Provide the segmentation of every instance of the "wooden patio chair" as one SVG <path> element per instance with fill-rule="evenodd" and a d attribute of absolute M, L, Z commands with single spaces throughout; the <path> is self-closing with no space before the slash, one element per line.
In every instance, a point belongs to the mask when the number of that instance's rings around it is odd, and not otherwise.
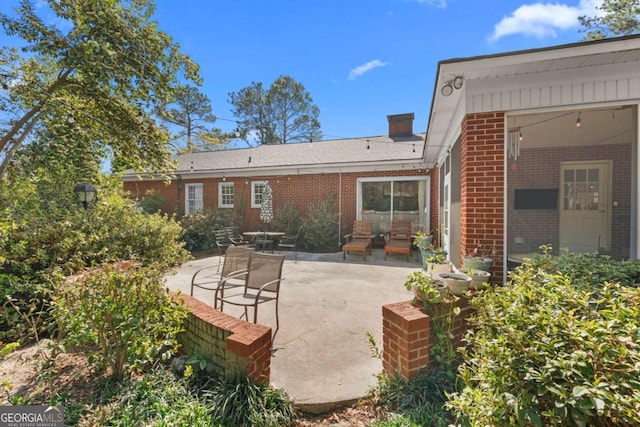
<path fill-rule="evenodd" d="M 219 301 L 222 312 L 225 303 L 230 305 L 239 306 L 244 308 L 244 314 L 241 316 L 248 320 L 248 308 L 253 307 L 253 323 L 257 323 L 258 310 L 258 306 L 263 303 L 275 300 L 276 328 L 273 335 L 274 338 L 279 328 L 278 307 L 278 301 L 280 286 L 282 279 L 282 269 L 285 258 L 285 255 L 269 254 L 253 252 L 250 258 L 249 266 L 244 285 L 240 288 L 236 286 L 233 292 L 225 294 L 225 290 L 233 279 L 225 279 L 220 282 L 216 291 L 214 306 L 217 307 Z"/>
<path fill-rule="evenodd" d="M 193 275 L 191 280 L 190 295 L 193 296 L 195 287 L 207 290 L 217 290 L 220 281 L 229 278 L 238 278 L 234 283 L 238 286 L 242 285 L 246 277 L 242 275 L 248 270 L 250 256 L 254 249 L 240 246 L 231 246 L 227 248 L 224 256 L 214 265 L 204 267 L 197 270 Z"/>
<path fill-rule="evenodd" d="M 389 253 L 397 253 L 404 254 L 408 262 L 412 251 L 412 247 L 411 232 L 412 228 L 410 220 L 394 219 L 392 221 L 389 239 L 385 245 L 384 250 L 384 258 L 386 262 Z"/>
<path fill-rule="evenodd" d="M 343 254 L 343 259 L 346 259 L 346 255 L 350 252 L 362 252 L 364 261 L 366 260 L 367 250 L 371 254 L 372 249 L 373 227 L 372 221 L 364 220 L 355 220 L 352 233 L 345 235 L 346 243 L 342 246 Z"/>

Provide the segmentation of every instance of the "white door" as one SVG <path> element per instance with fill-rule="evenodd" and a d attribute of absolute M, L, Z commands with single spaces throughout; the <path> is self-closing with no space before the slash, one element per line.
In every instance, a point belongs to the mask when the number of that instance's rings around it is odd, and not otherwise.
<path fill-rule="evenodd" d="M 610 249 L 610 209 L 611 161 L 599 162 L 567 162 L 561 164 L 560 229 L 560 250 L 568 249 L 569 252 L 586 253 L 597 252 L 601 249 Z"/>

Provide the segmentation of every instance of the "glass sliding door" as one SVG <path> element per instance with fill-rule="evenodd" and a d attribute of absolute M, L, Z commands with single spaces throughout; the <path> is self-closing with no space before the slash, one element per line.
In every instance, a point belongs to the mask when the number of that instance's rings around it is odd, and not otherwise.
<path fill-rule="evenodd" d="M 410 219 L 414 230 L 424 230 L 426 222 L 425 214 L 426 210 L 426 178 L 403 177 L 405 178 L 384 178 L 360 179 L 358 191 L 359 197 L 359 219 L 369 220 L 373 222 L 374 231 L 384 232 L 390 230 L 392 219 Z"/>

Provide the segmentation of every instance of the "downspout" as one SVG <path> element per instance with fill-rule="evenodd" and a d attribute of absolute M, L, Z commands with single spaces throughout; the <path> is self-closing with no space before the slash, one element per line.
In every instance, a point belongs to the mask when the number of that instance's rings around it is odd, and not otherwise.
<path fill-rule="evenodd" d="M 338 217 L 338 239 L 337 246 L 339 249 L 342 245 L 341 228 L 342 206 L 342 173 L 340 170 L 339 175 L 339 199 L 338 210 L 339 208 Z"/>

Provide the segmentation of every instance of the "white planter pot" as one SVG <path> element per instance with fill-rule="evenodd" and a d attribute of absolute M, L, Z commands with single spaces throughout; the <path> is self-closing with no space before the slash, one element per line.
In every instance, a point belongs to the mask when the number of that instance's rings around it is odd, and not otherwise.
<path fill-rule="evenodd" d="M 474 270 L 473 274 L 469 274 L 471 281 L 468 287 L 473 290 L 480 290 L 488 287 L 488 282 L 491 274 L 486 271 Z"/>
<path fill-rule="evenodd" d="M 444 281 L 447 285 L 449 289 L 449 293 L 453 295 L 464 295 L 468 291 L 471 280 L 471 277 L 465 274 L 459 273 L 440 273 L 439 278 Z"/>

